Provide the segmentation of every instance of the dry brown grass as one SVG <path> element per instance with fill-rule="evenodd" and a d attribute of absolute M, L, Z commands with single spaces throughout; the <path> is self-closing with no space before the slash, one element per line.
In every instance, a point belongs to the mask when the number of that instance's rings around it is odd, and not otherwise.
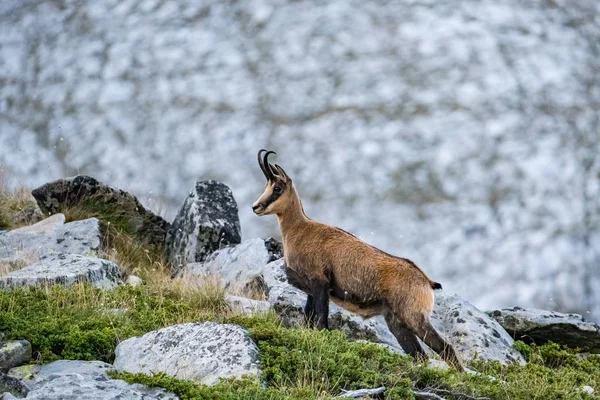
<path fill-rule="evenodd" d="M 12 190 L 5 168 L 0 167 L 0 229 L 7 230 L 13 229 L 39 221 L 41 218 L 35 202 L 29 190 L 20 186 Z"/>

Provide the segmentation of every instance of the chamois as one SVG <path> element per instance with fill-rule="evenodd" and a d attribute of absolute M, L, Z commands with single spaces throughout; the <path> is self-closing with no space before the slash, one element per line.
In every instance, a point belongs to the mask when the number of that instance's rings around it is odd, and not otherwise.
<path fill-rule="evenodd" d="M 364 242 L 353 235 L 338 228 L 311 220 L 306 215 L 292 180 L 280 166 L 269 164 L 268 157 L 275 152 L 262 149 L 258 153 L 258 163 L 267 180 L 264 192 L 252 206 L 254 213 L 259 216 L 276 214 L 282 234 L 285 269 L 289 282 L 307 294 L 307 301 L 304 309 L 306 321 L 310 327 L 328 329 L 329 300 L 365 318 L 383 315 L 390 329 L 404 350 L 416 359 L 427 359 L 427 355 L 418 341 L 418 337 L 460 371 L 464 370 L 453 349 L 439 334 L 431 324 L 430 317 L 434 302 L 434 289 L 442 288 L 440 284 L 431 280 L 413 263 L 409 260 L 393 256 Z"/>

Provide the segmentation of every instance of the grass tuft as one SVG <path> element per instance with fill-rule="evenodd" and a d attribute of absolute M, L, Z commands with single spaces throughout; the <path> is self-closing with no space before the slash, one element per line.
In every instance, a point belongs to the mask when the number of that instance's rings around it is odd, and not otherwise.
<path fill-rule="evenodd" d="M 0 166 L 0 230 L 9 230 L 14 229 L 37 222 L 41 217 L 38 212 L 36 204 L 31 195 L 30 191 L 24 188 L 19 188 L 12 190 L 9 187 L 8 180 L 4 169 Z"/>

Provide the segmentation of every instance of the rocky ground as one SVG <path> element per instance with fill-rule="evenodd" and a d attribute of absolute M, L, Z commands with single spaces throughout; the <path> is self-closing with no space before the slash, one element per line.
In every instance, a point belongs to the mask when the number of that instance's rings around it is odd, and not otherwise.
<path fill-rule="evenodd" d="M 302 313 L 305 295 L 286 281 L 280 244 L 271 238 L 256 238 L 242 241 L 235 199 L 227 186 L 215 181 L 197 182 L 172 223 L 143 208 L 135 197 L 84 175 L 49 183 L 34 190 L 29 201 L 12 193 L 0 193 L 0 300 L 0 399 L 80 399 L 83 393 L 95 399 L 291 398 L 376 397 L 395 399 L 466 399 L 595 398 L 600 380 L 600 327 L 577 315 L 517 307 L 482 311 L 456 294 L 437 291 L 433 323 L 455 348 L 469 372 L 460 375 L 432 355 L 429 365 L 416 364 L 406 356 L 380 317 L 366 320 L 331 303 L 329 332 L 304 329 Z"/>

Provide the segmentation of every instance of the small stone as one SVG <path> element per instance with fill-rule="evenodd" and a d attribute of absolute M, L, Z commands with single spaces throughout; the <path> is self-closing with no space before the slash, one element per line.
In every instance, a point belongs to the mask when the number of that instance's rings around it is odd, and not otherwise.
<path fill-rule="evenodd" d="M 241 311 L 244 313 L 253 314 L 251 313 L 267 312 L 270 308 L 270 303 L 267 301 L 256 300 L 227 294 L 226 297 L 226 301 L 232 310 L 237 311 Z"/>
<path fill-rule="evenodd" d="M 139 277 L 134 275 L 130 275 L 127 277 L 126 284 L 133 286 L 139 286 L 143 285 L 143 280 Z"/>
<path fill-rule="evenodd" d="M 589 394 L 593 394 L 595 392 L 594 388 L 593 388 L 590 386 L 584 386 L 583 385 L 582 390 L 585 392 Z"/>

